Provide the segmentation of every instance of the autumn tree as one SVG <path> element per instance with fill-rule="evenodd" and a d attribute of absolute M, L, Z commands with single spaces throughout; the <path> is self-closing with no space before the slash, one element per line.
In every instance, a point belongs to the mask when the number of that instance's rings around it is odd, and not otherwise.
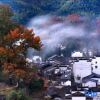
<path fill-rule="evenodd" d="M 29 47 L 31 47 L 37 50 L 40 50 L 41 48 L 41 42 L 40 37 L 36 36 L 35 35 L 32 30 L 26 29 L 25 27 L 21 26 L 17 28 L 13 30 L 12 30 L 7 34 L 5 34 L 2 38 L 2 42 L 0 44 L 0 60 L 3 70 L 4 73 L 10 75 L 14 76 L 18 82 L 19 80 L 20 82 L 20 78 L 21 79 L 25 80 L 29 78 L 30 75 L 32 70 L 31 69 L 28 65 L 26 60 L 26 56 L 27 52 L 26 52 Z"/>

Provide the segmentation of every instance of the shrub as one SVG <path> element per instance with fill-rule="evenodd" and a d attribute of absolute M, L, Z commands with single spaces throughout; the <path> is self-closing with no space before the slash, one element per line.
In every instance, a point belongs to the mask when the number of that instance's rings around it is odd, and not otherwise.
<path fill-rule="evenodd" d="M 23 91 L 24 90 L 19 90 L 17 91 L 16 90 L 12 91 L 7 97 L 6 100 L 32 100 L 31 97 L 27 96 L 26 95 Z"/>
<path fill-rule="evenodd" d="M 44 81 L 41 79 L 32 79 L 30 82 L 28 87 L 30 95 L 32 92 L 40 91 L 43 87 L 44 85 Z"/>

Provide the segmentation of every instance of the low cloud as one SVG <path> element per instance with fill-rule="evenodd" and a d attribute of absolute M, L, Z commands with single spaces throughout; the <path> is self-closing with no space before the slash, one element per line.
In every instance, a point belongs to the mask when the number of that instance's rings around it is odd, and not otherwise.
<path fill-rule="evenodd" d="M 43 44 L 44 44 L 45 50 L 47 52 L 53 51 L 58 45 L 65 41 L 66 41 L 66 45 L 67 43 L 67 39 L 70 38 L 91 38 L 98 37 L 99 35 L 99 23 L 97 23 L 97 19 L 95 18 L 96 19 L 91 19 L 87 17 L 82 17 L 78 15 L 74 15 L 63 17 L 47 15 L 43 16 L 38 16 L 32 19 L 31 20 L 27 25 L 27 27 L 32 28 L 36 34 L 40 36 Z M 96 40 L 96 44 L 98 43 Z"/>

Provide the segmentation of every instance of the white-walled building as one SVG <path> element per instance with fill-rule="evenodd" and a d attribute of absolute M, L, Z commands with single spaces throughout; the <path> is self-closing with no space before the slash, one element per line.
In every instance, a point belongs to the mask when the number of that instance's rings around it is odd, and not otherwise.
<path fill-rule="evenodd" d="M 42 58 L 39 56 L 33 56 L 33 58 L 32 58 L 34 63 L 42 63 Z"/>
<path fill-rule="evenodd" d="M 100 86 L 100 75 L 93 73 L 92 74 L 87 76 L 82 79 L 82 86 L 85 87 L 95 87 Z"/>
<path fill-rule="evenodd" d="M 71 86 L 71 81 L 69 80 L 65 81 L 64 82 L 62 81 L 61 80 L 61 85 L 64 86 Z"/>
<path fill-rule="evenodd" d="M 81 92 L 77 91 L 73 93 L 72 91 L 71 95 L 66 95 L 66 100 L 93 100 L 93 98 L 88 96 L 84 96 L 86 95 L 84 93 L 80 91 Z"/>
<path fill-rule="evenodd" d="M 55 69 L 54 73 L 57 74 L 61 71 L 60 70 L 58 67 L 57 69 Z"/>
<path fill-rule="evenodd" d="M 96 87 L 96 82 L 94 81 L 88 80 L 90 81 L 88 81 L 84 83 L 82 83 L 83 88 L 84 87 L 88 87 L 91 88 L 92 87 Z"/>
<path fill-rule="evenodd" d="M 30 48 L 27 49 L 27 57 L 26 62 L 27 60 L 30 64 L 32 62 L 37 63 L 41 63 L 42 62 L 42 58 L 40 56 L 36 55 L 35 54 L 35 50 L 34 49 L 30 47 Z"/>
<path fill-rule="evenodd" d="M 86 100 L 86 97 L 84 96 L 82 97 L 72 97 L 72 100 Z"/>
<path fill-rule="evenodd" d="M 78 62 L 74 62 L 73 67 L 73 72 L 74 78 L 76 83 L 81 83 L 82 78 L 83 78 L 91 74 L 91 62 L 89 62 L 86 60 L 79 60 Z"/>
<path fill-rule="evenodd" d="M 26 58 L 26 61 L 29 63 L 42 63 L 42 58 L 39 56 L 34 56 L 31 58 Z"/>
<path fill-rule="evenodd" d="M 93 73 L 99 74 L 100 76 L 100 57 L 94 57 L 96 58 L 92 59 L 91 65 L 93 70 Z"/>
<path fill-rule="evenodd" d="M 83 57 L 83 53 L 79 52 L 73 52 L 71 56 L 72 57 Z"/>

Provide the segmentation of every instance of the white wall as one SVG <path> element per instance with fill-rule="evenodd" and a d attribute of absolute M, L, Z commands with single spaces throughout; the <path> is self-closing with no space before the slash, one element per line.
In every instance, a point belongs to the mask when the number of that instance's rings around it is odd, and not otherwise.
<path fill-rule="evenodd" d="M 97 74 L 100 74 L 100 57 L 96 57 L 94 60 L 93 58 L 91 63 L 93 68 L 93 72 Z M 94 67 L 97 66 L 97 68 Z"/>
<path fill-rule="evenodd" d="M 72 100 L 86 100 L 86 97 L 72 97 Z"/>
<path fill-rule="evenodd" d="M 98 83 L 96 84 L 100 85 L 100 79 L 98 79 Z"/>
<path fill-rule="evenodd" d="M 59 69 L 63 71 L 66 71 L 67 69 L 67 67 L 60 67 Z"/>
<path fill-rule="evenodd" d="M 71 56 L 72 57 L 83 57 L 83 53 L 79 52 L 73 52 Z"/>
<path fill-rule="evenodd" d="M 71 86 L 71 81 L 67 81 L 65 82 L 61 82 L 61 85 L 66 86 Z"/>
<path fill-rule="evenodd" d="M 91 74 L 91 62 L 87 62 L 87 60 L 79 60 L 79 62 L 75 62 L 73 65 L 73 71 L 75 82 L 77 82 L 79 81 L 75 78 L 78 76 L 80 76 L 82 78 L 87 76 Z"/>
<path fill-rule="evenodd" d="M 92 87 L 96 87 L 96 83 L 91 81 L 89 81 L 87 82 L 82 84 L 84 88 L 84 86 L 87 87 L 85 86 Z"/>

